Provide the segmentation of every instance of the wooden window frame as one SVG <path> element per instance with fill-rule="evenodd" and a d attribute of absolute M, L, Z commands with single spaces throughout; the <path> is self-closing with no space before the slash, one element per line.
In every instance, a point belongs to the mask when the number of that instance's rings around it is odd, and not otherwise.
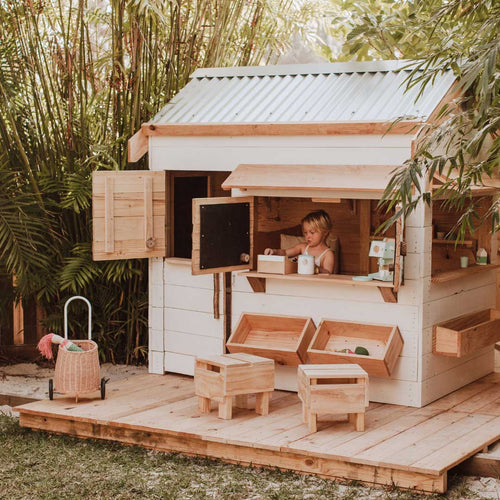
<path fill-rule="evenodd" d="M 166 258 L 177 258 L 174 254 L 175 229 L 174 212 L 174 205 L 175 179 L 181 177 L 207 177 L 207 197 L 212 197 L 214 190 L 214 183 L 215 181 L 212 172 L 202 171 L 166 171 L 167 180 L 166 181 L 166 245 Z M 187 258 L 181 258 L 187 262 L 191 260 Z"/>

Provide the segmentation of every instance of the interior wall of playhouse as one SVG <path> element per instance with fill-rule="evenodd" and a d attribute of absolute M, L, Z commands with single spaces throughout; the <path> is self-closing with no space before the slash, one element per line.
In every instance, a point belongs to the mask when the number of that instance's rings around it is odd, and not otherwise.
<path fill-rule="evenodd" d="M 397 325 L 404 341 L 403 349 L 390 378 L 370 377 L 370 400 L 388 403 L 422 406 L 490 372 L 493 367 L 493 346 L 487 347 L 459 359 L 437 356 L 432 353 L 432 328 L 436 323 L 495 305 L 496 271 L 487 272 L 444 283 L 434 283 L 431 278 L 432 270 L 452 269 L 465 249 L 433 244 L 436 228 L 441 232 L 451 229 L 453 216 L 440 206 L 428 207 L 423 205 L 405 221 L 406 254 L 404 265 L 404 284 L 400 289 L 397 303 L 385 303 L 377 289 L 348 285 L 267 279 L 266 293 L 254 293 L 245 277 L 231 273 L 231 323 L 234 329 L 242 313 L 282 314 L 311 317 L 317 326 L 322 318 L 380 324 Z M 150 371 L 154 373 L 174 372 L 192 375 L 196 355 L 223 354 L 225 346 L 224 280 L 221 274 L 192 276 L 189 256 L 178 254 L 174 243 L 179 229 L 174 218 L 176 181 L 178 189 L 189 189 L 189 183 L 175 179 L 192 177 L 193 194 L 197 197 L 206 190 L 207 196 L 229 196 L 220 186 L 227 175 L 240 163 L 307 164 L 398 165 L 411 155 L 411 136 L 269 137 L 155 137 L 150 139 L 150 170 L 167 170 L 167 258 L 151 257 L 149 267 L 150 282 L 149 329 Z M 386 215 L 376 209 L 377 201 L 344 199 L 331 203 L 312 202 L 310 198 L 282 198 L 277 192 L 267 197 L 257 197 L 256 253 L 268 246 L 279 246 L 280 233 L 296 231 L 301 218 L 310 210 L 322 208 L 330 212 L 339 241 L 340 274 L 358 274 L 374 270 L 376 260 L 367 258 L 369 238 Z M 276 371 L 277 388 L 296 390 L 296 367 L 282 366 Z M 480 246 L 487 247 L 493 263 L 494 249 L 489 234 L 475 235 Z"/>

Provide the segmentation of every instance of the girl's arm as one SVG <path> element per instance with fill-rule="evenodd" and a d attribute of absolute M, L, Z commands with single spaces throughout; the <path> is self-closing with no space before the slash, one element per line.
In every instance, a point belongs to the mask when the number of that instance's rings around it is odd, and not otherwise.
<path fill-rule="evenodd" d="M 265 255 L 278 255 L 290 257 L 294 257 L 302 253 L 302 252 L 305 247 L 305 243 L 300 243 L 293 247 L 286 249 L 277 249 L 267 248 L 263 251 Z"/>
<path fill-rule="evenodd" d="M 325 255 L 323 259 L 319 268 L 319 273 L 324 274 L 333 274 L 335 256 L 334 255 L 333 251 L 329 250 Z"/>

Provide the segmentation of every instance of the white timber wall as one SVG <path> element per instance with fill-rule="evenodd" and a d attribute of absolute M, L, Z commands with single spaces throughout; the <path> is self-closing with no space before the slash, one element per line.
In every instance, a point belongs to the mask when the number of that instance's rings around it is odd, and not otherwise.
<path fill-rule="evenodd" d="M 219 292 L 219 319 L 214 319 L 214 280 L 213 275 L 192 276 L 191 271 L 191 261 L 186 259 L 160 259 L 150 259 L 150 281 L 149 290 L 150 294 L 149 339 L 150 361 L 149 372 L 156 373 L 170 372 L 193 375 L 195 357 L 199 355 L 217 355 L 224 353 L 224 333 L 223 298 L 222 291 Z"/>
<path fill-rule="evenodd" d="M 373 135 L 351 135 L 347 136 L 275 136 L 215 137 L 150 137 L 149 153 L 151 170 L 171 170 L 232 171 L 240 164 L 340 164 L 399 165 L 410 156 L 410 152 L 412 136 L 400 135 L 388 135 L 384 137 Z"/>
<path fill-rule="evenodd" d="M 420 276 L 425 265 L 418 256 L 424 251 L 422 246 L 415 249 L 416 258 L 410 260 L 416 274 L 413 280 L 407 279 L 400 291 L 398 304 L 385 303 L 378 290 L 354 285 L 347 286 L 321 283 L 285 282 L 268 278 L 266 294 L 253 293 L 245 278 L 233 274 L 233 329 L 242 312 L 260 312 L 268 314 L 286 314 L 312 317 L 316 324 L 323 318 L 398 325 L 404 341 L 402 354 L 390 379 L 371 377 L 370 382 L 370 398 L 375 401 L 416 406 L 421 406 L 421 380 L 419 355 L 422 349 L 422 322 L 423 282 Z M 270 137 L 155 137 L 150 140 L 150 170 L 176 170 L 231 171 L 241 163 L 280 164 L 400 164 L 410 156 L 411 136 L 385 136 Z M 151 371 L 158 373 L 165 371 L 192 374 L 194 358 L 197 354 L 217 354 L 223 352 L 223 318 L 213 320 L 213 288 L 212 276 L 193 277 L 189 266 L 158 259 L 151 262 L 150 269 L 154 276 L 150 283 L 150 294 L 157 294 L 150 307 L 150 331 Z M 277 371 L 277 386 L 286 389 L 295 389 L 295 367 L 279 367 Z M 163 307 L 163 314 L 155 309 Z"/>
<path fill-rule="evenodd" d="M 405 259 L 405 287 L 411 283 L 419 290 L 418 294 L 422 301 L 421 335 L 419 340 L 418 375 L 421 395 L 420 406 L 424 406 L 441 397 L 493 371 L 494 367 L 494 346 L 490 346 L 460 358 L 436 355 L 432 353 L 433 335 L 433 326 L 438 323 L 449 320 L 461 315 L 495 307 L 496 291 L 496 270 L 471 275 L 444 283 L 431 283 L 432 255 L 432 209 L 421 203 L 418 208 L 406 221 L 405 238 L 407 245 L 407 255 Z M 496 256 L 496 246 L 494 242 L 491 254 Z"/>
<path fill-rule="evenodd" d="M 420 370 L 422 374 L 422 405 L 427 404 L 485 375 L 494 371 L 494 344 L 459 358 L 435 355 L 432 352 L 432 331 L 435 324 L 455 318 L 455 317 L 489 308 L 495 308 L 496 300 L 496 269 L 485 272 L 471 275 L 458 280 L 437 284 L 433 283 L 425 290 L 423 316 L 423 337 L 421 366 Z"/>

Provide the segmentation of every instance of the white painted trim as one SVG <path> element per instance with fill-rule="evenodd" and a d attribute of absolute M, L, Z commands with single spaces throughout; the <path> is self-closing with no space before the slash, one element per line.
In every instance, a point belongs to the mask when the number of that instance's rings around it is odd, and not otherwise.
<path fill-rule="evenodd" d="M 149 350 L 149 367 L 148 372 L 154 374 L 159 374 L 164 375 L 164 353 L 157 351 L 153 351 Z"/>

